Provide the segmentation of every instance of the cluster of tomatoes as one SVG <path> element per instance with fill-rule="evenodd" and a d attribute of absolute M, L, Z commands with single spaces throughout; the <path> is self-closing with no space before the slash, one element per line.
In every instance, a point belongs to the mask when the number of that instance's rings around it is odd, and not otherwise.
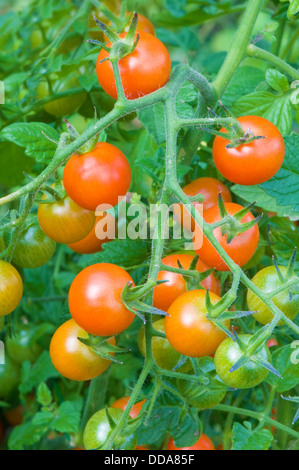
<path fill-rule="evenodd" d="M 234 372 L 229 371 L 241 354 L 238 344 L 226 337 L 225 333 L 207 318 L 206 291 L 209 290 L 212 305 L 221 300 L 221 286 L 217 276 L 212 272 L 198 286 L 191 289 L 182 273 L 169 272 L 166 268 L 158 273 L 158 281 L 165 281 L 155 287 L 153 293 L 153 306 L 168 313 L 165 319 L 159 319 L 153 323 L 154 329 L 166 336 L 154 336 L 152 346 L 155 363 L 163 369 L 172 370 L 180 360 L 181 355 L 198 359 L 199 363 L 204 357 L 210 364 L 210 371 L 214 378 L 217 374 L 224 384 L 223 388 L 199 393 L 193 382 L 178 380 L 177 387 L 191 405 L 203 409 L 213 407 L 223 399 L 227 388 L 249 388 L 260 384 L 269 372 L 260 365 L 249 362 Z M 96 208 L 103 203 L 114 207 L 126 194 L 131 184 L 131 168 L 125 156 L 117 147 L 100 141 L 93 150 L 82 155 L 73 155 L 65 166 L 62 183 L 67 194 L 60 198 L 56 196 L 54 201 L 48 201 L 45 196 L 38 208 L 38 220 L 26 226 L 13 253 L 12 264 L 22 268 L 36 268 L 46 263 L 54 254 L 56 243 L 66 244 L 77 253 L 96 253 L 109 238 L 99 239 L 96 234 L 96 226 L 106 214 L 95 215 Z M 136 316 L 122 303 L 121 293 L 127 284 L 135 285 L 129 273 L 117 265 L 102 263 L 87 267 L 76 276 L 69 290 L 69 308 L 72 318 L 58 328 L 51 340 L 50 353 L 53 364 L 63 376 L 76 381 L 90 380 L 105 372 L 111 361 L 98 355 L 83 341 L 97 336 L 115 346 L 115 336 L 130 326 Z M 256 135 L 264 138 L 233 148 L 226 148 L 230 142 L 222 136 L 216 137 L 213 148 L 213 159 L 218 170 L 229 181 L 245 185 L 262 183 L 272 177 L 281 167 L 284 156 L 284 142 L 277 128 L 265 119 L 251 116 L 238 119 L 245 132 L 249 129 Z M 140 15 L 137 27 L 139 41 L 133 52 L 119 61 L 119 69 L 126 99 L 135 99 L 153 92 L 167 83 L 172 67 L 167 49 L 155 36 L 151 23 Z M 217 201 L 221 193 L 227 214 L 233 218 L 243 207 L 233 202 L 230 192 L 223 183 L 213 178 L 199 178 L 183 188 L 186 196 L 204 195 L 203 216 L 208 225 L 218 222 L 223 218 Z M 214 229 L 214 236 L 225 251 L 238 266 L 243 267 L 254 255 L 259 241 L 259 230 L 257 224 L 228 241 L 227 236 L 220 226 Z M 16 268 L 10 263 L 0 260 L 0 316 L 8 315 L 19 305 L 23 293 L 22 280 Z M 88 422 L 84 436 L 85 449 L 98 448 L 104 443 L 111 429 L 105 410 L 99 410 Z M 222 272 L 230 269 L 204 234 L 203 243 L 196 251 L 199 256 L 195 269 L 200 273 L 213 269 Z M 101 50 L 97 63 L 97 75 L 100 84 L 111 97 L 118 99 L 112 66 L 105 48 Z M 274 268 L 265 268 L 253 278 L 253 283 L 267 292 L 280 285 L 281 279 Z M 274 302 L 288 318 L 294 318 L 298 312 L 299 296 L 290 297 L 286 291 L 274 297 Z M 268 324 L 274 316 L 253 293 L 248 291 L 248 306 L 261 324 Z M 194 258 L 192 254 L 176 253 L 161 259 L 166 267 L 189 269 Z M 108 409 L 114 422 L 118 423 L 128 402 L 127 397 Z M 203 435 L 192 449 L 206 450 L 215 448 L 209 438 Z M 145 356 L 145 336 L 143 327 L 139 335 L 140 352 Z M 130 413 L 132 419 L 138 415 L 145 400 L 134 405 Z M 249 211 L 240 221 L 245 224 L 255 220 Z M 251 335 L 239 335 L 242 342 L 247 345 Z M 182 370 L 189 374 L 192 368 L 188 360 Z M 269 360 L 269 350 L 265 346 L 261 353 Z M 29 251 L 25 248 L 29 242 L 37 248 Z M 194 233 L 201 230 L 192 219 Z M 167 449 L 177 449 L 171 439 Z M 1 250 L 5 249 L 5 241 L 1 241 Z M 179 211 L 184 215 L 186 209 L 182 206 Z M 285 274 L 285 268 L 281 267 L 281 273 Z M 228 320 L 225 328 L 231 327 Z M 123 441 L 114 444 L 121 446 Z M 125 32 L 120 37 L 127 37 Z"/>

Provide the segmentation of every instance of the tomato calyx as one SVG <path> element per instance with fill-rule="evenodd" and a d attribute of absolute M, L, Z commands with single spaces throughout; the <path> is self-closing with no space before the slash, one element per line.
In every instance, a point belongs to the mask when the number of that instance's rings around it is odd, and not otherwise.
<path fill-rule="evenodd" d="M 94 137 L 89 140 L 83 145 L 78 149 L 76 150 L 75 155 L 83 155 L 87 153 L 89 153 L 93 151 L 97 145 L 99 141 L 99 134 L 96 134 Z M 66 119 L 63 120 L 66 124 L 68 132 L 68 135 L 70 143 L 75 141 L 81 135 L 73 125 Z M 97 120 L 97 112 L 95 107 L 94 112 L 94 118 L 88 127 L 90 127 L 96 124 Z"/>
<path fill-rule="evenodd" d="M 104 44 L 99 41 L 93 40 L 88 40 L 88 42 L 101 46 L 105 50 L 109 53 L 109 57 L 105 58 L 102 62 L 109 60 L 112 62 L 116 62 L 130 54 L 135 50 L 139 41 L 139 34 L 136 35 L 137 26 L 138 22 L 138 14 L 136 11 L 133 15 L 129 28 L 128 32 L 124 38 L 120 38 L 117 34 L 104 23 L 99 20 L 94 16 L 94 20 L 101 30 L 107 37 L 111 43 L 113 47 L 108 47 Z"/>
<path fill-rule="evenodd" d="M 102 337 L 90 335 L 88 338 L 78 338 L 79 341 L 90 348 L 94 353 L 102 358 L 120 364 L 124 363 L 118 360 L 113 356 L 116 354 L 122 354 L 130 352 L 129 350 L 124 348 L 119 347 L 113 344 L 109 341 L 113 338 L 112 336 Z"/>
<path fill-rule="evenodd" d="M 238 346 L 241 353 L 241 356 L 231 368 L 228 372 L 232 373 L 236 371 L 243 366 L 250 362 L 261 366 L 278 377 L 282 379 L 282 377 L 278 371 L 274 367 L 271 363 L 262 353 L 266 346 L 266 341 L 272 333 L 277 324 L 277 320 L 273 320 L 273 322 L 269 324 L 265 327 L 260 330 L 247 341 L 243 342 L 233 328 L 233 334 L 234 336 L 233 341 L 237 343 Z"/>
<path fill-rule="evenodd" d="M 132 283 L 127 283 L 124 287 L 121 295 L 121 299 L 126 308 L 131 312 L 142 320 L 144 324 L 146 323 L 145 319 L 142 313 L 149 313 L 151 314 L 167 316 L 167 313 L 155 307 L 149 305 L 139 300 L 151 291 L 158 285 L 166 281 L 154 281 L 149 279 L 147 283 L 141 286 L 132 286 Z"/>
<path fill-rule="evenodd" d="M 221 193 L 220 192 L 218 199 L 218 205 L 221 219 L 210 226 L 214 229 L 221 226 L 221 232 L 222 236 L 226 236 L 228 245 L 230 244 L 236 236 L 249 230 L 255 225 L 259 223 L 263 216 L 263 214 L 261 214 L 257 217 L 251 221 L 242 224 L 242 219 L 248 214 L 255 205 L 255 202 L 248 205 L 233 215 L 229 215 L 225 206 Z"/>
<path fill-rule="evenodd" d="M 242 145 L 247 145 L 257 140 L 265 139 L 267 137 L 261 136 L 255 136 L 253 132 L 251 129 L 247 129 L 244 134 L 240 137 L 232 140 L 231 141 L 230 143 L 226 145 L 226 149 L 232 149 L 237 148 Z"/>

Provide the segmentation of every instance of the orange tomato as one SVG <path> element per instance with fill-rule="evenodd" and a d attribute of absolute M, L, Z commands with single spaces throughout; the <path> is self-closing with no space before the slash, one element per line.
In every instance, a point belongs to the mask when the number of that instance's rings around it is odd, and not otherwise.
<path fill-rule="evenodd" d="M 110 241 L 114 238 L 116 227 L 116 220 L 111 214 L 107 213 L 103 213 L 102 215 L 96 217 L 95 223 L 93 228 L 87 236 L 81 240 L 77 242 L 72 244 L 68 244 L 69 248 L 76 252 L 80 254 L 91 254 L 96 253 L 102 250 L 102 245 Z M 97 233 L 97 224 L 105 218 L 107 222 L 107 236 L 103 239 L 98 238 Z M 114 226 L 114 233 L 110 233 L 110 227 Z"/>
<path fill-rule="evenodd" d="M 173 348 L 182 354 L 191 357 L 201 357 L 208 356 L 214 353 L 222 341 L 226 338 L 226 334 L 207 318 L 207 312 L 205 299 L 206 295 L 206 290 L 192 290 L 183 294 L 174 301 L 168 311 L 168 316 L 165 317 L 165 331 L 166 337 Z M 210 296 L 212 304 L 219 302 L 221 298 L 210 291 Z M 224 326 L 229 327 L 230 322 L 226 321 Z"/>
<path fill-rule="evenodd" d="M 197 443 L 190 447 L 177 448 L 174 444 L 172 437 L 169 441 L 167 446 L 167 450 L 215 450 L 215 447 L 213 443 L 209 437 L 204 434 L 201 434 L 201 436 Z"/>
<path fill-rule="evenodd" d="M 133 420 L 134 419 L 137 418 L 141 410 L 143 405 L 146 401 L 147 400 L 143 400 L 139 402 L 135 403 L 131 409 L 129 414 Z M 126 408 L 128 404 L 130 397 L 128 396 L 129 397 L 124 397 L 117 400 L 111 405 L 111 407 L 120 409 L 124 411 Z"/>
<path fill-rule="evenodd" d="M 72 319 L 66 322 L 57 329 L 52 338 L 50 346 L 50 354 L 52 362 L 56 369 L 66 378 L 76 381 L 83 381 L 90 380 L 98 376 L 107 369 L 111 361 L 104 359 L 93 352 L 91 348 L 82 343 L 78 338 L 86 339 L 89 335 Z M 115 346 L 115 340 L 113 336 L 108 341 Z"/>
<path fill-rule="evenodd" d="M 182 275 L 166 271 L 160 271 L 157 280 L 160 281 L 169 281 L 159 285 L 154 288 L 153 305 L 160 310 L 167 311 L 171 305 L 179 296 L 187 291 L 186 283 Z M 192 255 L 184 254 L 173 254 L 162 259 L 162 263 L 168 266 L 177 268 L 179 267 L 178 262 L 182 265 L 183 269 L 188 270 L 194 257 Z M 204 289 L 208 289 L 218 295 L 221 293 L 221 288 L 220 281 L 212 274 L 202 281 L 201 285 Z M 196 266 L 197 271 L 203 272 L 211 268 L 207 266 L 199 259 Z"/>

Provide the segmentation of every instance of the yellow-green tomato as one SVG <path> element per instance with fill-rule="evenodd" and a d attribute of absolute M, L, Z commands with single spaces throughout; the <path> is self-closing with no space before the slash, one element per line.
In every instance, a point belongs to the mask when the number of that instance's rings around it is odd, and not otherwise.
<path fill-rule="evenodd" d="M 43 106 L 44 110 L 48 112 L 51 115 L 57 118 L 60 117 L 67 116 L 76 112 L 80 107 L 83 103 L 86 97 L 86 93 L 82 92 L 74 95 L 70 95 L 65 97 L 54 100 L 48 103 Z M 52 85 L 53 87 L 54 94 L 57 94 L 69 91 L 80 87 L 77 77 L 72 77 L 60 81 L 58 80 Z M 39 100 L 48 97 L 50 94 L 49 85 L 46 80 L 43 80 L 38 83 L 37 90 L 37 96 Z"/>
<path fill-rule="evenodd" d="M 24 268 L 34 269 L 42 266 L 50 260 L 54 254 L 56 247 L 56 243 L 46 235 L 37 224 L 29 227 L 23 232 L 13 253 L 13 261 L 15 265 Z"/>
<path fill-rule="evenodd" d="M 152 341 L 152 350 L 154 359 L 157 365 L 163 369 L 172 370 L 176 366 L 180 359 L 181 354 L 172 347 L 166 338 L 161 337 L 157 336 L 153 336 Z M 145 357 L 145 330 L 143 326 L 139 332 L 138 341 L 139 349 L 142 355 Z M 161 333 L 165 333 L 164 323 L 164 319 L 153 322 L 153 328 Z"/>
<path fill-rule="evenodd" d="M 123 415 L 124 411 L 116 408 L 110 408 L 106 409 L 102 409 L 94 414 L 89 420 L 85 428 L 83 438 L 83 443 L 86 450 L 96 450 L 103 446 L 103 445 L 112 432 L 113 428 L 107 416 L 107 411 L 109 414 L 111 419 L 116 426 L 119 423 Z M 125 436 L 118 436 L 115 441 L 115 447 L 118 448 L 124 444 L 125 440 Z M 130 416 L 128 420 L 131 420 Z"/>
<path fill-rule="evenodd" d="M 252 282 L 265 293 L 270 292 L 282 286 L 283 283 L 280 278 L 275 267 L 271 266 L 265 268 L 260 271 L 253 277 Z M 274 304 L 291 320 L 295 318 L 299 312 L 299 294 L 292 294 L 292 289 L 288 289 L 278 294 L 272 299 Z M 256 312 L 253 315 L 256 320 L 265 325 L 272 321 L 274 316 L 271 311 L 252 291 L 248 290 L 247 299 L 249 310 Z M 287 268 L 282 266 L 278 266 L 283 277 L 287 272 Z M 298 285 L 295 285 L 294 290 L 298 292 L 299 283 L 298 279 Z M 279 324 L 283 324 L 282 320 Z"/>
<path fill-rule="evenodd" d="M 233 365 L 240 359 L 243 354 L 237 342 L 235 342 L 230 338 L 228 338 L 222 342 L 216 351 L 214 360 L 216 372 L 221 380 L 228 386 L 237 389 L 246 389 L 254 387 L 263 382 L 268 374 L 270 372 L 259 363 L 250 360 L 235 371 L 231 372 L 230 371 Z M 266 360 L 269 362 L 271 361 L 271 355 L 269 350 L 265 345 L 259 354 Z M 247 345 L 253 335 L 240 335 L 239 337 L 243 344 Z"/>

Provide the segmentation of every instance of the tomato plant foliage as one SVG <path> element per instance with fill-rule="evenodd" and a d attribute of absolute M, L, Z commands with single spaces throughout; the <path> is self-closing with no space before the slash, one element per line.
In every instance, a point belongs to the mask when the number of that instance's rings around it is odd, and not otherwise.
<path fill-rule="evenodd" d="M 299 245 L 299 103 L 298 0 L 206 1 L 179 0 L 108 0 L 16 0 L 0 4 L 0 346 L 4 345 L 4 362 L 0 348 L 0 450 L 68 450 L 72 449 L 129 450 L 206 449 L 243 450 L 299 450 L 299 320 L 298 309 L 299 261 L 295 250 Z M 107 231 L 99 241 L 100 226 Z M 189 216 L 190 227 L 179 215 Z M 8 417 L 18 415 L 17 424 Z"/>

